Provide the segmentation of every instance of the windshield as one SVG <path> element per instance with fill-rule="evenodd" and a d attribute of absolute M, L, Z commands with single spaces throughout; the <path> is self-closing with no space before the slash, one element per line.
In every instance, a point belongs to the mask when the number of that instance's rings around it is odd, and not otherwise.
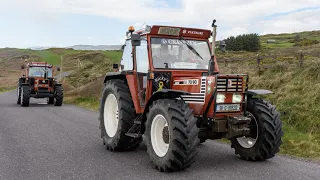
<path fill-rule="evenodd" d="M 182 69 L 208 69 L 208 64 L 211 57 L 210 51 L 208 43 L 204 40 L 192 40 L 161 38 L 151 38 L 151 43 L 153 63 L 154 68 L 159 68 Z M 188 47 L 188 43 L 190 46 L 192 47 Z M 193 52 L 192 48 L 195 50 Z"/>
<path fill-rule="evenodd" d="M 45 69 L 45 67 L 30 67 L 29 70 L 29 75 L 27 76 L 34 77 L 44 77 Z M 47 77 L 52 77 L 52 68 L 47 68 L 48 73 Z"/>

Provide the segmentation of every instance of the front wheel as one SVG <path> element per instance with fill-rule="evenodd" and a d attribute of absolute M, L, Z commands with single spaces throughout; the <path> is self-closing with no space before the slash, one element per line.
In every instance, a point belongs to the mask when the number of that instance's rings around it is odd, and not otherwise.
<path fill-rule="evenodd" d="M 22 86 L 21 89 L 21 96 L 20 94 L 21 100 L 21 106 L 25 107 L 29 106 L 30 98 L 30 87 L 28 86 Z"/>
<path fill-rule="evenodd" d="M 283 134 L 282 127 L 282 123 L 280 119 L 280 113 L 276 110 L 275 106 L 273 106 L 269 103 L 263 100 L 259 99 L 255 99 L 248 98 L 248 113 L 251 118 L 250 127 L 250 134 L 245 137 L 232 138 L 231 141 L 232 145 L 230 146 L 235 149 L 235 153 L 240 155 L 242 159 L 253 161 L 265 160 L 274 157 L 276 153 L 280 151 L 280 147 L 282 143 L 282 139 Z"/>
<path fill-rule="evenodd" d="M 18 83 L 17 92 L 17 104 L 21 104 L 21 88 L 19 84 Z"/>
<path fill-rule="evenodd" d="M 146 127 L 146 131 L 145 131 L 147 151 L 154 167 L 160 171 L 176 171 L 185 169 L 191 166 L 198 152 L 197 147 L 199 140 L 198 135 L 199 131 L 196 124 L 198 120 L 193 116 L 193 112 L 185 102 L 172 99 L 161 99 L 154 102 L 147 115 Z"/>
<path fill-rule="evenodd" d="M 55 86 L 55 92 L 56 96 L 55 99 L 54 106 L 61 106 L 63 102 L 63 90 L 62 86 Z"/>

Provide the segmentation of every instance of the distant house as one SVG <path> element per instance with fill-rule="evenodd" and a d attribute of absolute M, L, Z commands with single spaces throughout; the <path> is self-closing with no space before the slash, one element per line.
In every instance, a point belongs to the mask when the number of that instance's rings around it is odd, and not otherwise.
<path fill-rule="evenodd" d="M 268 38 L 267 43 L 275 43 L 277 41 L 273 39 L 269 39 Z"/>

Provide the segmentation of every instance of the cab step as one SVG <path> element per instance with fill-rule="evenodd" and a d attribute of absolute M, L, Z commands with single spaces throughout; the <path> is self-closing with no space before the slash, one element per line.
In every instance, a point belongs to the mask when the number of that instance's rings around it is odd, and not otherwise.
<path fill-rule="evenodd" d="M 134 120 L 134 124 L 133 125 L 128 131 L 125 135 L 133 138 L 140 138 L 142 136 L 141 131 L 142 113 L 141 115 L 140 115 Z"/>

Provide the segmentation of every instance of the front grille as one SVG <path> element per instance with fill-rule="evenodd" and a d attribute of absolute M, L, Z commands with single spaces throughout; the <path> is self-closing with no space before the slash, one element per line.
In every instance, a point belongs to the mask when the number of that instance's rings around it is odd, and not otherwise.
<path fill-rule="evenodd" d="M 237 77 L 218 77 L 217 82 L 217 91 L 220 92 L 242 92 L 243 82 L 243 77 L 241 76 Z"/>
<path fill-rule="evenodd" d="M 201 77 L 201 79 L 200 92 L 198 93 L 191 93 L 191 95 L 183 95 L 181 96 L 185 102 L 190 103 L 198 103 L 202 104 L 205 103 L 206 86 L 206 77 Z M 178 99 L 180 99 L 179 97 Z"/>

